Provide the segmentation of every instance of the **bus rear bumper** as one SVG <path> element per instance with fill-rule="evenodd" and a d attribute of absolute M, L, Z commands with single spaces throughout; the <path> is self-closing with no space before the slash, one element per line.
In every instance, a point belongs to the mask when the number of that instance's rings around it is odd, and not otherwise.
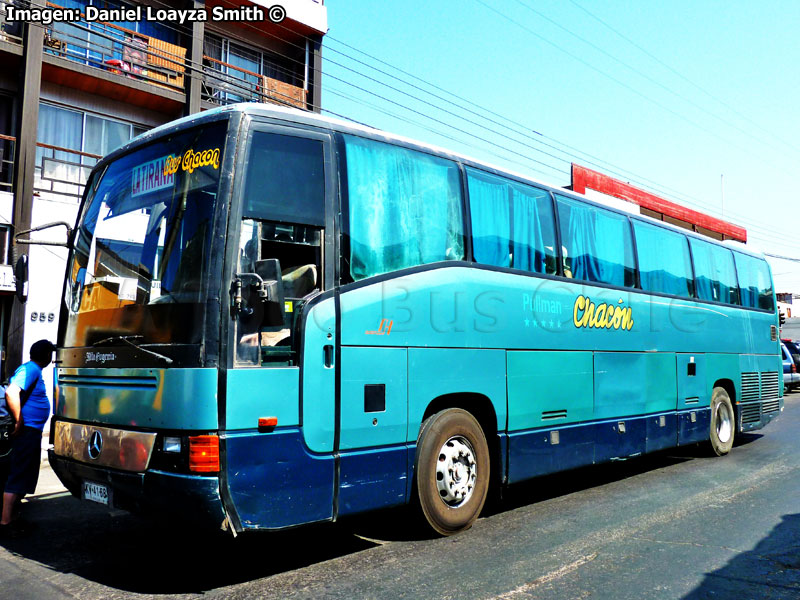
<path fill-rule="evenodd" d="M 50 449 L 47 454 L 51 467 L 68 490 L 79 499 L 83 497 L 83 482 L 91 482 L 105 485 L 109 491 L 109 507 L 136 513 L 144 513 L 176 517 L 182 521 L 203 527 L 220 528 L 225 518 L 225 513 L 219 493 L 219 477 L 204 477 L 149 470 L 144 473 L 134 473 L 94 466 L 58 456 Z"/>

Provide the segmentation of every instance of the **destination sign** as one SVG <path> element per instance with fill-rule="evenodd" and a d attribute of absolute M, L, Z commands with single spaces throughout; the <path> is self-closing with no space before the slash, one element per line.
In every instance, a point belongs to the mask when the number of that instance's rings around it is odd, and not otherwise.
<path fill-rule="evenodd" d="M 132 197 L 134 197 L 163 189 L 172 187 L 174 184 L 174 173 L 165 173 L 165 164 L 168 157 L 163 157 L 132 168 Z"/>

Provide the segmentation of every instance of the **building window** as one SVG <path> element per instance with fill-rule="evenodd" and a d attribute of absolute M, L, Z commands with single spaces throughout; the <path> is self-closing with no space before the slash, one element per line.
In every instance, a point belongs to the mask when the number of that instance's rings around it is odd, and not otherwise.
<path fill-rule="evenodd" d="M 130 123 L 97 116 L 92 114 L 43 103 L 39 107 L 39 119 L 37 139 L 38 143 L 36 158 L 37 187 L 52 191 L 59 191 L 53 183 L 84 184 L 92 167 L 98 162 L 96 156 L 104 156 L 147 129 Z M 79 195 L 79 191 L 69 189 Z"/>
<path fill-rule="evenodd" d="M 5 265 L 10 264 L 9 248 L 10 232 L 10 225 L 0 225 L 0 264 Z"/>
<path fill-rule="evenodd" d="M 123 59 L 123 46 L 120 42 L 129 41 L 129 32 L 153 37 L 172 44 L 177 44 L 179 36 L 173 24 L 143 21 L 97 22 L 89 23 L 83 20 L 76 23 L 62 22 L 54 22 L 47 32 L 58 40 L 59 44 L 54 50 L 50 45 L 50 52 L 67 56 L 93 66 L 104 66 L 107 59 Z M 76 8 L 85 14 L 86 6 L 95 6 L 102 9 L 121 9 L 135 8 L 135 4 L 97 0 L 60 0 L 59 6 L 66 8 Z"/>
<path fill-rule="evenodd" d="M 269 52 L 247 46 L 213 34 L 206 34 L 204 41 L 204 70 L 206 74 L 204 81 L 204 99 L 220 104 L 247 101 L 261 101 L 261 78 L 264 76 L 302 88 L 304 84 L 304 67 L 303 60 L 296 61 L 289 57 L 278 56 Z"/>

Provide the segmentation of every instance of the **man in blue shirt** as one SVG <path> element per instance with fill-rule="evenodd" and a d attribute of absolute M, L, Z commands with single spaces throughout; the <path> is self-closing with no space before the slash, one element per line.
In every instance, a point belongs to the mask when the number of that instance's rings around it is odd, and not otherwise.
<path fill-rule="evenodd" d="M 6 388 L 5 399 L 9 413 L 14 417 L 15 421 L 8 477 L 4 484 L 2 515 L 0 519 L 0 536 L 10 528 L 19 504 L 25 494 L 34 493 L 38 480 L 41 452 L 42 430 L 50 414 L 50 405 L 41 371 L 50 364 L 55 346 L 47 340 L 39 340 L 32 345 L 30 351 L 30 361 L 20 366 L 15 372 Z"/>

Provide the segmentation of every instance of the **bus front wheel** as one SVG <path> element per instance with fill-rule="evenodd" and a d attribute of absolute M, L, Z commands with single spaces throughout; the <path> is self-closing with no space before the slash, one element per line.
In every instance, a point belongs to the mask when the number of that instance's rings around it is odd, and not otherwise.
<path fill-rule="evenodd" d="M 477 420 L 468 412 L 461 409 L 447 409 L 434 414 L 423 422 L 418 440 L 415 467 L 418 497 L 424 517 L 432 528 L 442 535 L 451 535 L 469 528 L 478 517 L 486 500 L 490 476 L 490 463 L 488 445 L 483 431 Z"/>
<path fill-rule="evenodd" d="M 712 393 L 711 408 L 710 431 L 710 443 L 714 453 L 718 456 L 722 456 L 728 453 L 731 449 L 733 445 L 735 430 L 735 415 L 730 397 L 727 391 L 721 387 L 715 387 Z"/>

